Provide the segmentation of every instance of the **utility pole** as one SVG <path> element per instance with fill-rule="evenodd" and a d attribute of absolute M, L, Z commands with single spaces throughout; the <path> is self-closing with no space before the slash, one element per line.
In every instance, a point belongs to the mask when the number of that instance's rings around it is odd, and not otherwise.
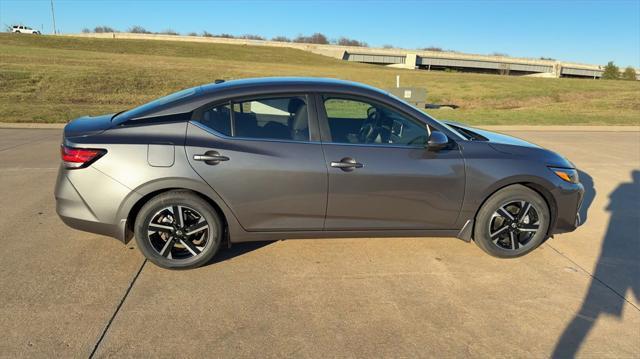
<path fill-rule="evenodd" d="M 54 9 L 53 0 L 50 1 L 51 5 L 51 9 L 53 24 L 53 34 L 55 35 L 57 33 L 56 28 L 55 18 Z"/>

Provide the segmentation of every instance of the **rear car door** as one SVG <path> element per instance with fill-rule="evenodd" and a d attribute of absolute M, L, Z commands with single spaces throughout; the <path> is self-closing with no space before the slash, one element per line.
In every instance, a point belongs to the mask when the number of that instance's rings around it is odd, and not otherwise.
<path fill-rule="evenodd" d="M 397 108 L 381 104 L 371 99 L 351 96 L 325 94 L 318 97 L 319 119 L 325 156 L 329 173 L 327 215 L 325 223 L 325 230 L 442 229 L 452 229 L 457 218 L 463 200 L 465 179 L 463 158 L 455 145 L 437 152 L 429 151 L 424 147 L 428 136 L 426 124 Z"/>
<path fill-rule="evenodd" d="M 187 130 L 186 150 L 190 163 L 196 171 L 218 194 L 232 210 L 243 227 L 249 231 L 310 230 L 322 230 L 326 209 L 327 171 L 319 138 L 315 107 L 306 94 L 291 94 L 293 95 L 259 96 L 211 104 L 195 111 Z"/>

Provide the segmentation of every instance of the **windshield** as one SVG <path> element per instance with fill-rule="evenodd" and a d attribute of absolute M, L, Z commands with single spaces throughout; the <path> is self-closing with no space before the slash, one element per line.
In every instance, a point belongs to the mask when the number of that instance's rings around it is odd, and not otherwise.
<path fill-rule="evenodd" d="M 131 119 L 139 116 L 152 110 L 156 108 L 175 101 L 188 97 L 196 93 L 196 88 L 190 88 L 180 91 L 179 91 L 152 101 L 130 110 L 127 110 L 117 114 L 112 118 L 112 121 L 121 118 L 125 117 Z"/>

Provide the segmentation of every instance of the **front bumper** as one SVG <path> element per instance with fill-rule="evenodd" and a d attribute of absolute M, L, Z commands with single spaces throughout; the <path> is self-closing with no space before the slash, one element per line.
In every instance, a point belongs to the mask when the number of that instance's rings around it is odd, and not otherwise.
<path fill-rule="evenodd" d="M 584 196 L 584 187 L 581 183 L 576 184 L 564 183 L 552 191 L 552 194 L 556 203 L 556 211 L 555 222 L 549 234 L 557 234 L 571 232 L 581 225 L 581 219 L 579 213 Z"/>

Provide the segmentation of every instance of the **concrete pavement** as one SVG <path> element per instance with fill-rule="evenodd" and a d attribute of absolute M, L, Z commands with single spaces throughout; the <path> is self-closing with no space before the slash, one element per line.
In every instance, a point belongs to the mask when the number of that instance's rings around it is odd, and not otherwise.
<path fill-rule="evenodd" d="M 640 171 L 640 131 L 598 132 L 536 131 L 512 129 L 509 133 L 558 151 L 568 157 L 583 171 L 582 180 L 591 183 L 586 224 L 573 233 L 557 236 L 529 255 L 515 260 L 500 260 L 487 256 L 474 245 L 449 238 L 295 240 L 239 245 L 220 253 L 215 263 L 192 271 L 166 271 L 146 262 L 137 251 L 108 238 L 68 229 L 56 216 L 52 192 L 59 158 L 60 129 L 0 129 L 0 243 L 2 247 L 0 286 L 0 352 L 2 356 L 59 357 L 79 356 L 232 357 L 451 357 L 470 356 L 529 357 L 566 356 L 631 358 L 640 356 L 640 177 L 632 183 L 632 171 Z"/>

